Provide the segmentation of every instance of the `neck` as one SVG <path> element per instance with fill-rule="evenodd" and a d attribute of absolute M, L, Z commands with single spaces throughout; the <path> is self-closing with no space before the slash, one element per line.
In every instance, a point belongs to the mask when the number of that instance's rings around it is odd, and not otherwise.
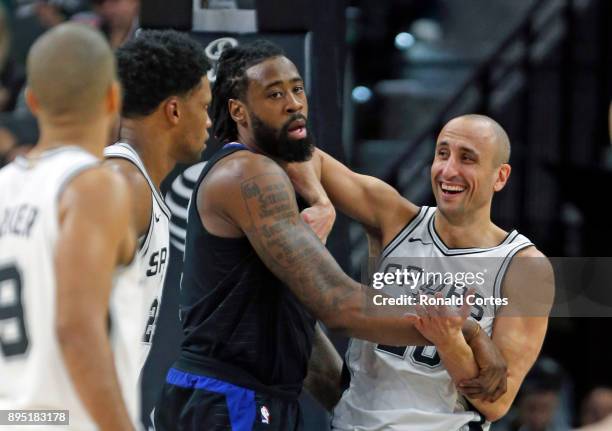
<path fill-rule="evenodd" d="M 168 132 L 160 130 L 160 128 L 153 125 L 149 118 L 135 120 L 131 119 L 122 119 L 120 134 L 120 141 L 128 144 L 133 147 L 141 159 L 149 175 L 158 188 L 164 178 L 170 173 L 177 163 L 170 153 L 170 144 L 171 140 Z"/>
<path fill-rule="evenodd" d="M 286 167 L 287 163 L 286 161 L 270 155 L 261 150 L 257 145 L 253 136 L 245 133 L 239 130 L 238 135 L 236 142 L 240 143 L 244 145 L 252 151 L 256 153 L 264 155 L 269 158 L 273 160 L 282 167 Z"/>
<path fill-rule="evenodd" d="M 236 142 L 240 143 L 244 145 L 253 151 L 258 153 L 262 153 L 258 146 L 256 145 L 254 137 L 249 133 L 245 133 L 245 131 L 243 130 L 239 130 Z"/>
<path fill-rule="evenodd" d="M 459 220 L 446 216 L 439 209 L 436 211 L 434 223 L 436 231 L 444 243 L 450 248 L 488 248 L 497 246 L 502 242 L 507 233 L 493 223 L 490 218 L 490 207 L 480 210 L 470 218 L 463 217 Z"/>
<path fill-rule="evenodd" d="M 69 121 L 57 121 L 50 123 L 44 120 L 39 120 L 40 132 L 40 137 L 36 145 L 29 154 L 35 156 L 46 150 L 63 146 L 77 146 L 86 150 L 102 160 L 103 152 L 108 140 L 110 130 L 110 126 L 107 119 L 101 119 L 96 121 L 80 121 L 76 123 Z"/>

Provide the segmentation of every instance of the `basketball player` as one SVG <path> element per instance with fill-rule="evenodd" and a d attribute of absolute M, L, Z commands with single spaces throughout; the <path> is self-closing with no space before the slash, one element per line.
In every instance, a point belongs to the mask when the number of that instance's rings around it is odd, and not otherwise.
<path fill-rule="evenodd" d="M 550 264 L 529 240 L 515 231 L 505 232 L 490 220 L 492 196 L 504 187 L 510 175 L 510 141 L 500 125 L 488 117 L 469 115 L 451 120 L 439 134 L 431 171 L 431 181 L 437 207 L 418 207 L 404 198 L 391 187 L 378 179 L 357 174 L 318 149 L 311 162 L 288 166 L 289 172 L 297 191 L 305 195 L 318 193 L 314 183 L 320 180 L 333 204 L 340 210 L 364 225 L 377 246 L 381 270 L 393 259 L 424 260 L 463 259 L 461 265 L 469 263 L 469 256 L 488 257 L 487 266 L 490 274 L 499 274 L 498 280 L 486 276 L 478 296 L 507 298 L 508 305 L 493 310 L 473 309 L 472 314 L 502 353 L 508 364 L 507 393 L 490 396 L 478 392 L 489 383 L 485 376 L 465 381 L 455 378 L 450 369 L 477 370 L 472 355 L 448 355 L 456 337 L 448 337 L 457 329 L 443 311 L 435 308 L 422 316 L 417 325 L 422 334 L 436 345 L 436 349 L 410 346 L 399 349 L 356 339 L 352 340 L 346 358 L 351 377 L 350 387 L 343 395 L 334 412 L 333 427 L 340 430 L 465 430 L 488 428 L 488 421 L 497 420 L 508 411 L 527 372 L 533 364 L 541 348 L 546 330 L 549 306 L 552 302 L 553 278 Z M 523 314 L 521 306 L 531 300 L 543 305 L 539 313 Z M 442 284 L 437 294 L 450 295 L 455 286 Z M 465 395 L 465 399 L 455 388 L 455 384 Z M 529 257 L 519 262 L 518 257 Z"/>
<path fill-rule="evenodd" d="M 210 84 L 206 75 L 210 67 L 202 46 L 185 34 L 170 30 L 162 31 L 151 30 L 140 32 L 136 37 L 117 50 L 118 71 L 123 90 L 123 100 L 119 142 L 105 149 L 106 163 L 121 173 L 128 183 L 134 199 L 132 213 L 139 244 L 137 258 L 140 262 L 140 281 L 145 297 L 145 308 L 141 314 L 141 343 L 142 347 L 141 366 L 146 362 L 155 329 L 169 256 L 169 224 L 170 212 L 161 196 L 159 188 L 162 181 L 178 162 L 191 163 L 199 161 L 208 137 L 207 130 L 211 125 L 207 110 L 211 100 Z"/>
<path fill-rule="evenodd" d="M 65 24 L 56 27 L 39 38 L 31 48 L 27 62 L 27 103 L 38 120 L 41 134 L 37 145 L 25 156 L 21 156 L 0 171 L 0 394 L 0 409 L 46 409 L 69 410 L 69 429 L 88 430 L 133 430 L 138 418 L 138 369 L 136 321 L 132 316 L 141 299 L 134 275 L 137 268 L 132 264 L 136 241 L 130 226 L 130 195 L 123 178 L 100 164 L 111 126 L 119 111 L 120 99 L 113 53 L 102 35 L 90 28 L 75 24 Z M 113 277 L 132 278 L 133 284 L 126 283 L 120 288 L 112 288 Z"/>
<path fill-rule="evenodd" d="M 253 429 L 290 430 L 300 428 L 300 414 L 297 399 L 302 387 L 311 350 L 315 317 L 331 328 L 345 331 L 354 336 L 389 344 L 429 344 L 413 326 L 415 318 L 405 316 L 406 307 L 389 308 L 389 314 L 368 314 L 367 307 L 373 293 L 345 275 L 320 241 L 301 219 L 296 202 L 294 190 L 279 163 L 305 161 L 312 155 L 313 147 L 306 125 L 308 110 L 303 81 L 294 65 L 277 46 L 264 40 L 226 50 L 221 56 L 213 91 L 212 113 L 215 135 L 225 146 L 210 159 L 197 181 L 189 210 L 185 259 L 181 289 L 181 310 L 185 337 L 180 358 L 170 370 L 156 413 L 156 430 L 182 429 L 186 430 Z M 459 351 L 481 337 L 472 337 L 477 325 L 472 322 L 464 325 Z"/>

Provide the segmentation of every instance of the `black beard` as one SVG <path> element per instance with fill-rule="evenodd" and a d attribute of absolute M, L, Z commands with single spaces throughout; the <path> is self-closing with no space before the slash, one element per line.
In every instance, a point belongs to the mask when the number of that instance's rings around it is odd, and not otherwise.
<path fill-rule="evenodd" d="M 280 130 L 272 128 L 266 124 L 254 114 L 250 114 L 255 142 L 261 151 L 273 158 L 281 159 L 286 162 L 303 162 L 310 159 L 314 150 L 314 144 L 309 132 L 306 137 L 298 140 L 290 139 L 288 135 L 288 129 L 291 123 L 300 119 L 306 121 L 306 118 L 300 114 L 296 114 L 291 117 Z"/>

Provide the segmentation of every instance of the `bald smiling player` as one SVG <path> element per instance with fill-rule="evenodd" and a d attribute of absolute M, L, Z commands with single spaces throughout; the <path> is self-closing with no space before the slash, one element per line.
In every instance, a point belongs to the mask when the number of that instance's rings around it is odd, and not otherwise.
<path fill-rule="evenodd" d="M 334 412 L 333 427 L 339 430 L 411 430 L 418 431 L 484 429 L 507 412 L 525 376 L 537 357 L 543 343 L 553 291 L 553 277 L 550 264 L 528 239 L 514 231 L 506 232 L 491 221 L 490 214 L 493 195 L 504 188 L 510 175 L 510 141 L 500 125 L 490 118 L 478 115 L 467 115 L 451 120 L 442 130 L 438 138 L 431 170 L 431 183 L 437 206 L 432 208 L 415 206 L 387 184 L 375 178 L 355 173 L 318 149 L 311 162 L 291 165 L 288 170 L 297 192 L 315 199 L 319 180 L 335 207 L 363 225 L 370 237 L 374 255 L 379 257 L 379 272 L 392 261 L 424 264 L 423 271 L 431 271 L 430 265 L 460 260 L 462 265 L 475 258 L 485 258 L 489 274 L 500 274 L 499 280 L 485 275 L 485 282 L 476 292 L 483 298 L 507 299 L 508 306 L 474 309 L 471 314 L 500 350 L 508 365 L 507 393 L 488 387 L 490 396 L 477 393 L 491 384 L 484 372 L 477 379 L 478 367 L 469 349 L 461 348 L 458 320 L 441 307 L 430 307 L 415 325 L 437 349 L 409 346 L 400 349 L 357 339 L 352 340 L 346 358 L 351 377 L 350 387 L 343 395 Z M 438 294 L 450 298 L 463 290 L 444 284 L 437 287 Z M 471 375 L 472 379 L 456 379 L 460 373 Z M 540 306 L 525 310 L 525 303 Z M 426 292 L 430 286 L 420 286 L 420 292 Z M 450 354 L 460 349 L 464 355 Z"/>
<path fill-rule="evenodd" d="M 27 62 L 27 103 L 40 124 L 41 138 L 26 157 L 19 157 L 0 172 L 0 410 L 31 409 L 68 410 L 67 429 L 121 431 L 134 429 L 138 415 L 138 334 L 132 331 L 139 321 L 140 290 L 135 279 L 120 288 L 113 287 L 113 278 L 131 278 L 135 273 L 133 262 L 136 240 L 130 225 L 130 197 L 126 183 L 118 174 L 100 166 L 104 146 L 108 141 L 110 128 L 118 113 L 120 100 L 113 53 L 101 34 L 85 26 L 65 23 L 45 33 L 31 48 Z M 20 425 L 1 429 L 26 429 Z"/>

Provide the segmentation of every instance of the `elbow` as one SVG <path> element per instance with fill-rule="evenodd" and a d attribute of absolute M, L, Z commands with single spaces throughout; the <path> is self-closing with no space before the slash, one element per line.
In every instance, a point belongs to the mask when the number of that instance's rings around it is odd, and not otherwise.
<path fill-rule="evenodd" d="M 86 320 L 74 319 L 63 317 L 65 318 L 58 318 L 55 325 L 55 331 L 60 349 L 64 352 L 71 351 L 79 351 L 80 349 L 87 348 L 93 337 L 94 333 L 91 323 Z"/>
<path fill-rule="evenodd" d="M 508 412 L 510 408 L 510 404 L 504 403 L 491 403 L 485 402 L 483 407 L 478 408 L 479 412 L 485 417 L 487 421 L 492 422 L 498 421 L 505 416 Z"/>
<path fill-rule="evenodd" d="M 58 319 L 55 326 L 55 332 L 57 337 L 58 343 L 62 351 L 68 349 L 75 344 L 77 344 L 80 338 L 80 332 L 77 323 L 73 322 L 68 319 Z"/>

